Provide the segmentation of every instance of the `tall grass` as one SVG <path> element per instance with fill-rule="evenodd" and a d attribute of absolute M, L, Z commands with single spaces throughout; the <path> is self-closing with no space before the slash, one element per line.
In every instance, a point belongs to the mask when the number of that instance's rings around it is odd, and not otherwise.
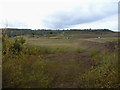
<path fill-rule="evenodd" d="M 92 57 L 94 60 L 95 58 L 98 63 L 98 61 L 102 63 L 101 64 L 95 68 L 90 68 L 92 69 L 88 72 L 82 75 L 79 75 L 77 79 L 80 84 L 79 83 L 78 87 L 87 88 L 118 88 L 120 86 L 120 82 L 118 80 L 118 52 L 114 52 L 110 53 L 106 51 L 102 51 L 102 52 L 95 55 L 95 53 Z"/>
<path fill-rule="evenodd" d="M 46 66 L 43 59 L 42 54 L 36 53 L 36 49 L 32 48 L 33 47 L 29 48 L 20 42 L 17 41 L 21 38 L 19 38 L 14 40 L 9 40 L 11 39 L 7 38 L 8 37 L 4 38 L 3 44 L 6 45 L 3 49 L 3 61 L 2 59 L 3 73 L 2 72 L 3 77 L 2 78 L 3 88 L 43 88 L 41 87 L 46 88 L 51 86 L 52 77 L 50 77 L 47 75 L 47 71 Z M 18 53 L 15 53 L 16 52 Z"/>
<path fill-rule="evenodd" d="M 52 78 L 51 79 L 48 75 L 47 77 L 46 71 L 47 72 L 45 67 L 46 67 L 44 62 L 43 61 L 41 56 L 31 55 L 22 55 L 18 56 L 13 56 L 15 57 L 5 56 L 3 58 L 3 83 L 2 81 L 3 85 L 3 88 L 30 88 L 37 88 L 44 87 L 42 88 L 49 87 L 50 87 L 51 82 Z"/>
<path fill-rule="evenodd" d="M 58 70 L 57 75 L 54 73 L 54 70 L 60 69 L 61 71 L 61 66 L 65 71 L 64 67 L 68 67 L 68 69 L 66 72 L 71 75 L 72 75 L 72 70 L 74 73 L 74 67 L 75 69 L 80 68 L 82 68 L 82 66 L 79 67 L 79 63 L 78 62 L 74 63 L 71 63 L 67 61 L 63 63 L 58 63 L 57 61 L 52 63 L 50 63 L 51 61 L 46 63 L 44 59 L 44 56 L 49 54 L 64 53 L 68 51 L 68 49 L 67 48 L 59 47 L 43 46 L 36 46 L 30 45 L 25 43 L 26 40 L 23 38 L 9 39 L 8 37 L 4 37 L 3 40 L 3 54 L 2 52 L 3 58 L 2 63 L 3 69 L 3 79 L 2 84 L 3 82 L 3 88 L 46 88 L 53 87 L 57 82 L 54 80 L 61 77 L 56 77 L 59 76 L 63 74 L 60 74 Z M 95 62 L 95 66 L 91 67 L 92 68 L 88 71 L 79 75 L 75 75 L 76 79 L 75 80 L 76 83 L 79 88 L 116 88 L 120 86 L 120 82 L 118 80 L 118 57 L 119 55 L 117 51 L 110 52 L 106 50 L 102 50 L 92 49 L 94 50 L 89 49 L 92 50 L 88 52 L 89 56 L 94 64 Z M 80 53 L 84 52 L 82 48 L 78 48 L 77 47 L 76 52 Z M 69 79 L 69 75 L 67 79 L 66 76 L 63 75 L 63 77 L 61 80 L 63 79 L 63 81 Z M 84 68 L 80 70 L 80 71 L 84 70 Z M 62 70 L 61 73 L 63 73 Z"/>
<path fill-rule="evenodd" d="M 81 48 L 77 48 L 76 51 L 77 52 L 79 53 L 83 52 L 83 49 Z"/>

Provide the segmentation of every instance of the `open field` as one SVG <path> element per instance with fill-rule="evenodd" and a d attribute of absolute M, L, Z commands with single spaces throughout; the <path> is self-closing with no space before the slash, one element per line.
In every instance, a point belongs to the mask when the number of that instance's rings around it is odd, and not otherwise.
<path fill-rule="evenodd" d="M 3 87 L 13 87 L 20 88 L 18 87 L 37 88 L 41 88 L 39 87 L 46 88 L 116 88 L 120 87 L 120 83 L 118 80 L 118 55 L 119 57 L 118 50 L 118 40 L 117 33 L 113 34 L 108 34 L 100 36 L 100 35 L 95 33 L 93 34 L 75 34 L 57 35 L 37 36 L 32 37 L 28 36 L 22 36 L 24 37 L 26 41 L 24 45 L 24 49 L 22 51 L 19 55 L 10 54 L 3 55 Z M 13 40 L 15 38 L 13 38 L 9 40 Z"/>

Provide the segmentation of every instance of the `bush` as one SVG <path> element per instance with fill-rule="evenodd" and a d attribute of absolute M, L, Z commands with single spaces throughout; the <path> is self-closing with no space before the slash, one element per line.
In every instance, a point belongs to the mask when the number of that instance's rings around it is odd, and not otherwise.
<path fill-rule="evenodd" d="M 78 81 L 83 82 L 78 85 L 78 86 L 82 88 L 118 88 L 120 84 L 120 82 L 118 80 L 118 64 L 117 66 L 118 58 L 118 54 L 116 52 L 110 53 L 105 51 L 100 53 L 95 57 L 95 58 L 99 60 L 101 60 L 101 64 L 95 68 L 91 68 L 91 70 L 83 75 L 81 77 L 81 75 L 77 77 L 77 81 L 80 82 Z"/>
<path fill-rule="evenodd" d="M 46 66 L 44 62 L 43 61 L 42 57 L 39 55 L 40 56 L 32 55 L 21 55 L 14 57 L 10 57 L 8 58 L 7 56 L 3 56 L 3 66 L 2 64 L 3 68 L 2 67 L 3 71 L 3 79 L 2 77 L 3 88 L 43 88 L 50 87 L 50 85 L 52 80 L 53 79 L 48 76 L 47 75 Z"/>
<path fill-rule="evenodd" d="M 80 48 L 78 48 L 77 47 L 76 52 L 81 53 L 83 50 Z"/>
<path fill-rule="evenodd" d="M 22 51 L 23 45 L 25 43 L 25 39 L 22 37 L 18 38 L 16 38 L 14 43 L 13 44 L 13 48 L 12 46 L 13 52 L 14 53 L 20 53 L 18 52 Z"/>
<path fill-rule="evenodd" d="M 22 52 L 23 46 L 24 42 L 25 44 L 25 39 L 22 37 L 13 39 L 9 39 L 7 36 L 3 36 L 5 37 L 2 37 L 2 41 L 3 51 L 2 49 L 3 54 L 7 54 L 11 53 L 15 54 L 20 52 L 21 50 Z"/>
<path fill-rule="evenodd" d="M 12 51 L 12 48 L 14 41 L 9 39 L 7 36 L 3 36 L 2 39 L 2 54 L 7 54 Z"/>
<path fill-rule="evenodd" d="M 3 46 L 4 44 L 3 52 L 4 52 L 2 60 L 2 76 L 3 74 L 2 80 L 3 88 L 46 88 L 51 86 L 51 84 L 52 78 L 48 76 L 47 75 L 46 65 L 45 64 L 42 55 L 35 51 L 38 49 L 32 47 L 28 48 L 29 47 L 25 46 L 24 47 L 25 39 L 21 37 L 20 38 L 12 39 L 7 38 L 9 37 L 4 37 L 3 40 Z"/>
<path fill-rule="evenodd" d="M 94 56 L 99 54 L 97 49 L 93 49 L 89 51 L 89 55 L 90 57 L 94 57 Z"/>

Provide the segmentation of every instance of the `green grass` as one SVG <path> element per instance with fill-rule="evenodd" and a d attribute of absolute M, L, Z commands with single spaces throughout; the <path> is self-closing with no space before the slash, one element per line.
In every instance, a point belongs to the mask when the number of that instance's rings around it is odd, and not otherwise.
<path fill-rule="evenodd" d="M 78 48 L 77 47 L 76 52 L 80 53 L 84 51 L 80 48 Z"/>
<path fill-rule="evenodd" d="M 60 82 L 61 83 L 63 84 L 67 83 L 71 83 L 72 81 L 72 84 L 75 80 L 75 76 L 76 78 L 79 73 L 81 73 L 81 74 L 88 70 L 89 68 L 85 66 L 84 65 L 83 63 L 85 62 L 81 62 L 77 63 L 79 62 L 67 61 L 62 62 L 54 61 L 48 61 L 46 64 L 48 72 L 51 77 L 55 77 L 53 79 L 52 85 L 53 83 L 52 87 L 59 87 Z M 75 86 L 71 86 L 69 85 L 68 87 L 73 87 Z M 67 86 L 65 86 L 66 87 L 67 89 Z"/>
<path fill-rule="evenodd" d="M 118 41 L 120 38 L 116 37 L 107 37 L 103 38 L 95 38 L 85 39 L 91 41 L 102 42 L 103 43 L 109 41 Z"/>
<path fill-rule="evenodd" d="M 19 88 L 23 87 L 28 88 L 41 88 L 60 87 L 65 88 L 69 87 L 80 88 L 105 88 L 103 87 L 110 88 L 114 88 L 119 87 L 120 84 L 117 79 L 118 79 L 118 68 L 117 70 L 118 52 L 114 51 L 110 53 L 106 48 L 102 49 L 99 49 L 102 47 L 101 42 L 103 43 L 109 41 L 117 41 L 117 38 L 112 37 L 110 38 L 102 38 L 98 39 L 92 38 L 88 39 L 84 38 L 78 38 L 74 36 L 76 38 L 71 38 L 67 39 L 66 36 L 59 36 L 59 40 L 58 37 L 47 38 L 47 37 L 34 38 L 30 38 L 24 37 L 26 38 L 26 42 L 22 47 L 22 51 L 17 54 L 13 54 L 8 50 L 7 54 L 3 55 L 3 88 L 6 87 Z M 11 44 L 10 46 L 9 44 L 9 49 L 12 45 L 12 38 L 11 41 L 5 43 Z M 92 42 L 94 41 L 95 43 Z"/>
<path fill-rule="evenodd" d="M 92 56 L 97 61 L 101 62 L 101 64 L 97 67 L 92 69 L 88 72 L 87 72 L 81 76 L 80 74 L 78 78 L 76 78 L 80 84 L 79 83 L 79 87 L 94 88 L 118 88 L 120 84 L 118 80 L 118 64 L 117 66 L 118 60 L 118 54 L 117 52 L 109 53 L 105 51 L 100 52 L 102 53 L 97 54 L 97 58 L 96 55 Z"/>
<path fill-rule="evenodd" d="M 76 51 L 78 48 L 85 49 L 88 47 L 89 47 L 90 44 L 88 43 L 84 43 L 88 41 L 86 39 L 78 38 L 72 38 L 68 39 L 64 38 L 58 39 L 54 39 L 43 37 L 45 38 L 42 37 L 40 38 L 26 38 L 27 43 L 31 45 L 42 47 L 57 48 L 69 49 L 69 51 Z"/>
<path fill-rule="evenodd" d="M 41 87 L 45 88 L 50 87 L 52 78 L 47 76 L 46 72 L 47 72 L 45 67 L 46 67 L 42 57 L 42 55 L 30 55 L 22 53 L 22 54 L 15 56 L 17 55 L 5 55 L 4 54 L 3 59 L 2 63 L 3 61 L 2 67 L 3 65 L 3 71 L 2 76 L 3 74 L 3 79 L 2 84 L 3 82 L 3 88 L 10 88 L 8 87 L 15 88 L 43 88 Z"/>

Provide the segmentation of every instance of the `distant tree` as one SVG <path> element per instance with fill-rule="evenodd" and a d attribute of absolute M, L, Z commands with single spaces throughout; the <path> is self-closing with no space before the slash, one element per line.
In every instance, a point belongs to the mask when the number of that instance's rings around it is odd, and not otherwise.
<path fill-rule="evenodd" d="M 53 34 L 52 30 L 49 34 Z"/>
<path fill-rule="evenodd" d="M 35 34 L 32 32 L 32 36 L 33 38 Z"/>

